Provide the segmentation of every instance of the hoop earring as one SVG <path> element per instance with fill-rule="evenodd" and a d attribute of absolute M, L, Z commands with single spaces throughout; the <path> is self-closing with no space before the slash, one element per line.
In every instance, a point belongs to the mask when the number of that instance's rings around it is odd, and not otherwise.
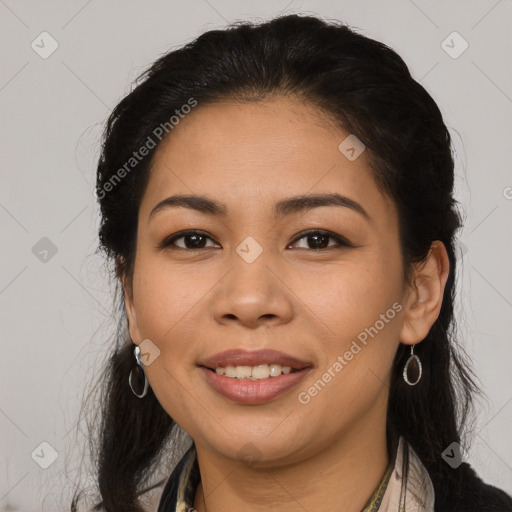
<path fill-rule="evenodd" d="M 422 367 L 421 362 L 417 355 L 413 354 L 414 345 L 411 345 L 411 354 L 406 363 L 404 367 L 403 374 L 403 378 L 406 383 L 411 386 L 417 385 L 421 378 L 422 374 Z M 411 370 L 412 377 L 416 376 L 415 380 L 411 381 L 409 378 L 409 373 Z"/>
<path fill-rule="evenodd" d="M 134 348 L 134 354 L 136 361 L 135 367 L 131 369 L 129 376 L 129 384 L 131 389 L 133 393 L 136 397 L 141 398 L 145 397 L 148 391 L 149 385 L 148 381 L 145 374 L 141 361 L 141 352 L 140 347 L 136 345 Z M 138 382 L 138 389 L 143 388 L 142 393 L 137 393 L 132 383 L 134 370 L 135 370 L 137 382 Z"/>

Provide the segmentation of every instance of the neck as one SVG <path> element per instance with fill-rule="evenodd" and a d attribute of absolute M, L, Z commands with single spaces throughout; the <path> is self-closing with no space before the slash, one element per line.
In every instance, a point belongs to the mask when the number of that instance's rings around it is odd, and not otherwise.
<path fill-rule="evenodd" d="M 366 428 L 358 427 L 339 437 L 335 443 L 331 443 L 313 456 L 290 465 L 260 468 L 224 458 L 196 445 L 201 478 L 195 497 L 194 507 L 197 512 L 217 512 L 227 510 L 241 510 L 252 512 L 279 510 L 284 512 L 302 510 L 342 510 L 346 512 L 360 512 L 367 502 L 380 482 L 387 468 L 390 455 L 387 450 L 385 423 L 377 431 L 373 423 L 366 421 Z"/>

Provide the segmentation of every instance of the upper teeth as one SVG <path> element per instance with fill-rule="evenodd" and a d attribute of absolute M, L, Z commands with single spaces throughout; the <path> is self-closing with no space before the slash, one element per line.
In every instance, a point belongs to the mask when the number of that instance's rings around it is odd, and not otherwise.
<path fill-rule="evenodd" d="M 264 379 L 290 373 L 292 369 L 288 366 L 282 366 L 278 364 L 263 364 L 255 366 L 236 366 L 217 367 L 214 371 L 218 374 L 233 378 L 242 379 L 255 380 Z"/>

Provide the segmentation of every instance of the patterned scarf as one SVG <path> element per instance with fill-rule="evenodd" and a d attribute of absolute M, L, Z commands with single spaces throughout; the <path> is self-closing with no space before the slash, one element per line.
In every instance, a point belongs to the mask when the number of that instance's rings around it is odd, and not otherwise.
<path fill-rule="evenodd" d="M 404 438 L 400 436 L 397 448 L 381 481 L 361 512 L 434 512 L 434 491 L 432 483 L 427 471 L 413 449 Z M 194 445 L 192 444 L 173 471 L 163 491 L 157 512 L 194 512 L 193 506 L 197 487 L 201 479 Z"/>

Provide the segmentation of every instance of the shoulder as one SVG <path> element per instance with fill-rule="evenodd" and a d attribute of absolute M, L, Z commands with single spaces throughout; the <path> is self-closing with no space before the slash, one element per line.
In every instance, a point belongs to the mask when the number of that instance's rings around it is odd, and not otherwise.
<path fill-rule="evenodd" d="M 458 490 L 454 489 L 445 489 L 444 493 L 436 494 L 435 512 L 512 512 L 512 497 L 502 490 L 494 486 L 487 484 L 480 478 L 469 464 L 464 463 L 457 470 L 460 475 L 460 486 Z"/>

